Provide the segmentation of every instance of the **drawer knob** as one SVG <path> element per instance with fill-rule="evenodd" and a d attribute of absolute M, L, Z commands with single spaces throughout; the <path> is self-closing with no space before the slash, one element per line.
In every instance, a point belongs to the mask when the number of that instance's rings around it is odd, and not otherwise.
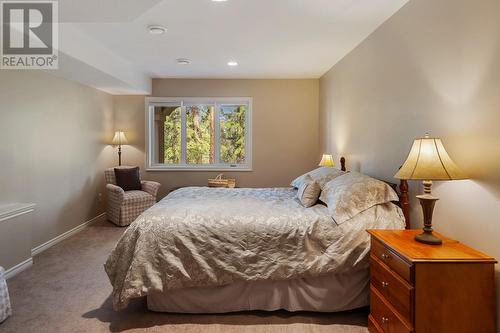
<path fill-rule="evenodd" d="M 386 260 L 390 258 L 390 255 L 385 253 L 382 253 L 381 255 L 382 259 Z"/>
<path fill-rule="evenodd" d="M 389 322 L 389 318 L 385 317 L 382 317 L 382 323 L 385 324 Z"/>
<path fill-rule="evenodd" d="M 387 288 L 389 285 L 389 283 L 384 281 L 382 281 L 381 284 L 383 288 Z"/>

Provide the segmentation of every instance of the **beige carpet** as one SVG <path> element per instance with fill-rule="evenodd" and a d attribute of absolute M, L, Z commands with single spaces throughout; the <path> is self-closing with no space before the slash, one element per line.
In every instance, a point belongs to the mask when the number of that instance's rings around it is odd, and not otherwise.
<path fill-rule="evenodd" d="M 148 311 L 144 299 L 135 300 L 125 311 L 115 312 L 112 308 L 110 297 L 111 287 L 102 266 L 108 254 L 125 229 L 114 227 L 111 223 L 103 222 L 93 225 L 74 236 L 58 244 L 34 258 L 34 266 L 16 276 L 8 281 L 13 309 L 13 316 L 0 325 L 0 332 L 126 332 L 170 332 L 174 333 L 265 332 L 363 332 L 367 332 L 367 310 L 363 309 L 355 311 L 333 314 L 273 312 L 252 312 L 218 315 L 189 315 L 156 313 Z"/>

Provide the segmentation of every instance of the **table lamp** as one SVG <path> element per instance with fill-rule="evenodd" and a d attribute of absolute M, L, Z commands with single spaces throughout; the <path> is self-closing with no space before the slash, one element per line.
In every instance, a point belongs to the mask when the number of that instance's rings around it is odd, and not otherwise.
<path fill-rule="evenodd" d="M 438 180 L 442 181 L 451 180 L 467 179 L 466 175 L 461 171 L 448 155 L 440 139 L 430 137 L 427 133 L 424 138 L 415 139 L 412 147 L 406 160 L 400 170 L 396 173 L 395 178 L 409 180 L 423 180 L 424 194 L 417 196 L 423 209 L 424 224 L 423 233 L 415 236 L 415 240 L 427 244 L 438 245 L 443 241 L 433 234 L 432 221 L 432 216 L 435 202 L 439 199 L 431 195 L 432 180 Z"/>
<path fill-rule="evenodd" d="M 128 142 L 124 132 L 122 131 L 115 131 L 115 133 L 112 142 L 113 145 L 117 145 L 118 147 L 119 166 L 121 166 L 121 145 L 123 144 L 127 144 Z"/>
<path fill-rule="evenodd" d="M 321 162 L 320 160 L 319 166 L 326 167 L 332 167 L 335 165 L 333 161 L 332 155 L 328 154 L 323 154 L 322 157 Z"/>

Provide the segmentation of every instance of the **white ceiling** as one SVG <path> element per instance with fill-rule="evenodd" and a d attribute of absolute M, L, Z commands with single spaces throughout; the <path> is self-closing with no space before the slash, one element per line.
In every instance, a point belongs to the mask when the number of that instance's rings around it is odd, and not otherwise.
<path fill-rule="evenodd" d="M 151 84 L 145 83 L 150 77 L 194 78 L 318 78 L 355 47 L 372 32 L 405 4 L 408 0 L 229 0 L 225 2 L 214 2 L 209 0 L 59 0 L 60 19 L 61 51 L 103 72 L 108 76 L 117 76 L 110 70 L 109 61 L 122 64 L 113 70 L 121 75 L 118 79 L 126 86 L 110 87 L 108 81 L 106 88 L 97 82 L 94 86 L 112 93 L 147 93 Z M 167 34 L 153 36 L 147 32 L 147 25 L 159 24 L 168 28 Z M 193 62 L 189 65 L 177 65 L 176 58 L 188 58 Z M 133 73 L 131 83 L 121 72 L 127 67 Z M 230 60 L 237 60 L 240 66 L 230 67 L 225 64 Z M 87 59 L 79 59 L 82 48 L 88 50 Z M 100 52 L 108 59 L 99 59 Z M 88 49 L 82 41 L 88 42 Z"/>

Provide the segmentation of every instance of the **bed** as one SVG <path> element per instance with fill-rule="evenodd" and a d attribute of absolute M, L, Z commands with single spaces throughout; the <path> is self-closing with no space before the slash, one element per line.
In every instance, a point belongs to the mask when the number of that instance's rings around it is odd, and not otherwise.
<path fill-rule="evenodd" d="M 393 200 L 378 203 L 351 216 L 342 219 L 337 216 L 333 219 L 331 209 L 320 203 L 308 208 L 302 207 L 296 198 L 297 190 L 293 188 L 235 189 L 196 187 L 181 188 L 171 193 L 140 216 L 127 229 L 108 258 L 105 269 L 113 286 L 113 307 L 118 310 L 125 308 L 131 299 L 146 296 L 149 310 L 182 313 L 220 313 L 249 310 L 275 310 L 333 312 L 357 308 L 368 305 L 368 265 L 369 239 L 365 229 L 404 229 L 407 210 L 407 184 L 402 183 L 400 197 L 386 189 Z M 354 177 L 354 173 L 346 173 L 345 179 Z"/>

